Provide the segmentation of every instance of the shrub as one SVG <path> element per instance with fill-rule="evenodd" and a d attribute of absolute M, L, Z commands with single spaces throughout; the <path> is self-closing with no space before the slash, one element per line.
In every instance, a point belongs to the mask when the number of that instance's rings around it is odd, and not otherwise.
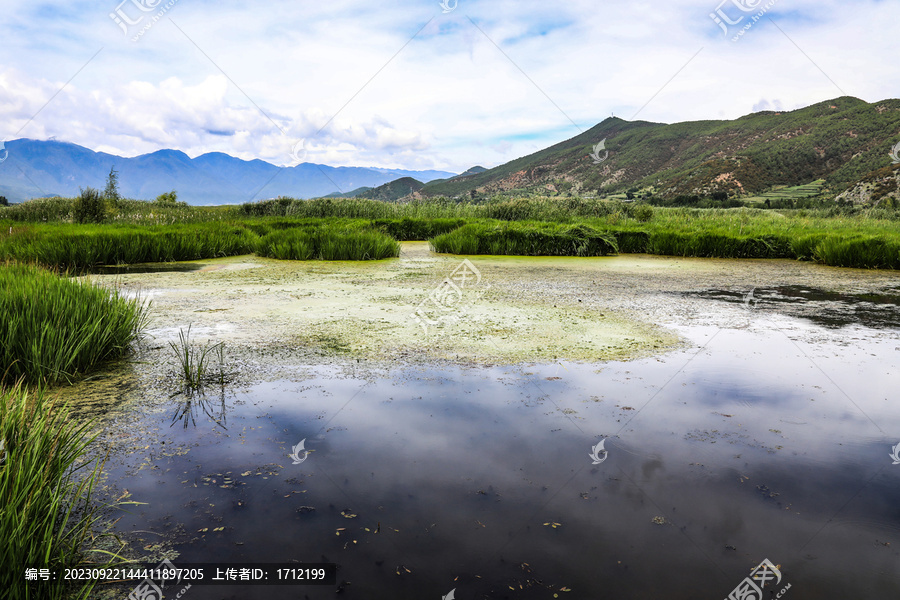
<path fill-rule="evenodd" d="M 155 201 L 158 204 L 164 206 L 173 206 L 177 204 L 177 193 L 174 189 L 172 191 L 164 193 L 158 196 Z"/>
<path fill-rule="evenodd" d="M 75 201 L 73 205 L 73 215 L 76 222 L 81 223 L 102 223 L 106 218 L 106 203 L 103 197 L 98 190 L 89 187 L 81 191 L 80 195 Z"/>
<path fill-rule="evenodd" d="M 645 204 L 641 204 L 634 207 L 633 211 L 633 215 L 635 219 L 641 222 L 645 222 L 650 221 L 653 217 L 654 212 L 652 206 Z"/>

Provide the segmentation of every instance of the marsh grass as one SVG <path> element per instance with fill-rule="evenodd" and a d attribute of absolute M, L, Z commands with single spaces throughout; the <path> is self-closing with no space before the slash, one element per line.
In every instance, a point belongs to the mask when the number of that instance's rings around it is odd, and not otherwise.
<path fill-rule="evenodd" d="M 400 246 L 395 239 L 383 232 L 364 227 L 364 221 L 354 226 L 335 224 L 321 224 L 310 226 L 300 226 L 272 231 L 260 238 L 256 246 L 256 253 L 261 256 L 285 260 L 376 260 L 399 256 Z"/>
<path fill-rule="evenodd" d="M 150 305 L 140 299 L 123 297 L 117 291 L 99 287 L 89 282 L 66 278 L 38 267 L 13 263 L 0 266 L 0 362 L 5 369 L 0 378 L 8 383 L 20 380 L 48 385 L 77 378 L 103 362 L 124 356 L 147 324 L 147 311 Z"/>
<path fill-rule="evenodd" d="M 256 236 L 243 226 L 220 223 L 177 225 L 167 227 L 139 228 L 127 226 L 101 226 L 91 225 L 77 226 L 56 224 L 14 229 L 13 234 L 0 238 L 0 259 L 37 262 L 43 265 L 66 269 L 84 270 L 101 265 L 132 264 L 150 262 L 169 262 L 238 255 L 252 252 Z"/>
<path fill-rule="evenodd" d="M 511 197 L 507 194 L 473 202 L 444 198 L 435 198 L 398 203 L 352 198 L 327 198 L 308 200 L 281 198 L 231 207 L 162 206 L 152 203 L 123 200 L 107 226 L 75 226 L 41 221 L 72 220 L 72 200 L 63 199 L 34 200 L 19 206 L 0 208 L 0 257 L 67 268 L 89 268 L 96 265 L 197 259 L 251 253 L 289 260 L 362 260 L 395 256 L 395 242 L 358 233 L 347 237 L 346 231 L 374 230 L 398 240 L 435 240 L 464 226 L 482 224 L 480 237 L 488 252 L 535 252 L 541 244 L 526 238 L 543 235 L 547 231 L 535 223 L 588 227 L 613 237 L 619 251 L 685 256 L 705 256 L 727 258 L 787 258 L 816 261 L 833 266 L 900 269 L 900 210 L 830 205 L 811 209 L 769 210 L 734 208 L 651 207 L 639 203 L 575 197 Z M 464 234 L 452 234 L 459 251 L 474 248 L 471 228 Z M 508 242 L 484 232 L 505 222 Z M 573 240 L 567 253 L 588 252 L 587 247 Z M 127 222 L 153 226 L 120 225 Z M 533 232 L 527 235 L 516 223 Z"/>
<path fill-rule="evenodd" d="M 190 338 L 191 327 L 189 324 L 187 331 L 180 329 L 178 342 L 169 341 L 169 345 L 178 360 L 179 375 L 187 392 L 201 391 L 209 379 L 210 362 L 213 356 L 218 356 L 224 362 L 224 350 L 222 342 L 212 344 L 208 342 L 203 347 L 198 347 L 191 343 Z M 224 365 L 220 361 L 219 370 L 220 378 L 224 384 Z"/>
<path fill-rule="evenodd" d="M 618 253 L 618 246 L 614 236 L 581 224 L 572 226 L 560 224 L 532 222 L 501 223 L 475 223 L 466 225 L 449 233 L 438 236 L 430 241 L 435 251 L 459 254 L 521 255 L 536 256 L 602 256 Z"/>
<path fill-rule="evenodd" d="M 91 423 L 76 424 L 70 417 L 69 410 L 40 391 L 29 391 L 18 384 L 0 388 L 0 438 L 4 441 L 5 455 L 0 467 L 0 568 L 0 589 L 3 597 L 11 600 L 30 599 L 55 600 L 72 599 L 85 600 L 91 597 L 94 583 L 87 581 L 71 588 L 60 576 L 54 581 L 31 585 L 29 590 L 23 583 L 24 567 L 45 568 L 59 572 L 63 567 L 100 566 L 122 559 L 115 554 L 98 548 L 102 538 L 95 535 L 101 519 L 97 503 L 90 501 L 102 467 L 102 460 L 86 460 L 88 448 L 94 438 L 89 435 Z"/>

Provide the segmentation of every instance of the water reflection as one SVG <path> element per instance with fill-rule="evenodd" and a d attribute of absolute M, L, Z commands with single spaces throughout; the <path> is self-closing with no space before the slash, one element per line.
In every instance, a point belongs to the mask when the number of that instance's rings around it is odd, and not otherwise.
<path fill-rule="evenodd" d="M 193 262 L 189 263 L 181 262 L 175 262 L 171 263 L 151 263 L 119 265 L 97 265 L 86 270 L 85 273 L 104 275 L 113 275 L 132 274 L 192 272 L 200 270 L 207 266 L 205 264 Z"/>
<path fill-rule="evenodd" d="M 110 474 L 146 505 L 121 519 L 120 527 L 180 534 L 176 562 L 338 562 L 340 591 L 349 599 L 439 598 L 455 588 L 456 598 L 723 598 L 765 557 L 782 567 L 792 598 L 894 598 L 900 590 L 900 466 L 893 468 L 888 454 L 900 431 L 900 415 L 894 399 L 899 371 L 895 337 L 859 328 L 851 345 L 821 337 L 823 330 L 791 321 L 791 337 L 760 320 L 744 330 L 683 329 L 698 348 L 649 360 L 601 365 L 554 364 L 517 368 L 398 368 L 387 376 L 358 378 L 320 367 L 313 378 L 260 384 L 231 398 L 181 404 L 175 416 L 193 427 L 169 428 L 166 444 L 190 446 L 190 453 L 162 458 L 151 478 Z M 227 588 L 194 586 L 190 598 L 332 598 L 335 588 Z M 588 454 L 599 439 L 606 439 L 607 460 L 595 466 Z M 310 454 L 301 465 L 291 464 L 291 448 L 303 439 Z"/>
<path fill-rule="evenodd" d="M 207 417 L 208 421 L 227 431 L 226 389 L 223 385 L 216 401 L 206 395 L 206 389 L 184 393 L 180 392 L 172 397 L 178 397 L 177 405 L 171 420 L 170 428 L 177 422 L 181 422 L 185 430 L 190 422 L 193 427 L 197 427 L 197 418 L 201 412 Z"/>
<path fill-rule="evenodd" d="M 793 316 L 803 318 L 826 327 L 835 328 L 856 324 L 877 329 L 900 328 L 900 290 L 896 287 L 887 287 L 877 293 L 857 294 L 843 293 L 802 286 L 780 286 L 764 288 L 753 288 L 753 308 L 778 311 Z M 727 290 L 707 290 L 687 294 L 703 298 L 745 303 L 748 290 L 741 291 Z"/>

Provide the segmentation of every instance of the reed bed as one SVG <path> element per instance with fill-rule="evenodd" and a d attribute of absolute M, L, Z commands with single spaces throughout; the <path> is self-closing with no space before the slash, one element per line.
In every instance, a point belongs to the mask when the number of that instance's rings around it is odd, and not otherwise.
<path fill-rule="evenodd" d="M 9 383 L 20 379 L 30 383 L 51 384 L 75 379 L 105 361 L 123 357 L 146 325 L 148 304 L 137 298 L 125 298 L 115 291 L 98 287 L 90 283 L 62 277 L 35 266 L 19 264 L 0 265 L 0 363 L 4 370 L 0 375 L 0 380 Z"/>
<path fill-rule="evenodd" d="M 275 230 L 261 237 L 256 246 L 256 253 L 261 256 L 285 260 L 377 260 L 399 256 L 400 246 L 396 240 L 383 232 L 359 227 L 343 227 L 331 225 L 312 226 Z"/>
<path fill-rule="evenodd" d="M 119 199 L 111 206 L 106 207 L 105 221 L 110 223 L 140 225 L 145 226 L 208 222 L 232 221 L 241 215 L 238 206 L 190 206 L 180 202 L 169 204 L 128 199 Z M 46 223 L 57 222 L 77 222 L 76 199 L 60 197 L 33 199 L 22 203 L 0 208 L 0 219 L 16 222 Z"/>
<path fill-rule="evenodd" d="M 438 236 L 431 240 L 431 244 L 435 251 L 463 254 L 518 255 L 541 256 L 602 256 L 618 253 L 616 238 L 608 233 L 598 231 L 585 225 L 570 226 L 559 224 L 534 222 L 501 224 L 497 223 L 482 222 L 469 224 L 448 233 Z"/>
<path fill-rule="evenodd" d="M 91 497 L 101 471 L 101 462 L 85 460 L 88 448 L 94 438 L 89 435 L 91 423 L 77 424 L 69 418 L 69 410 L 40 391 L 28 391 L 19 384 L 0 388 L 0 435 L 4 448 L 0 465 L 0 565 L 0 589 L 8 600 L 40 599 L 45 600 L 88 600 L 96 584 L 88 580 L 78 585 L 70 585 L 59 576 L 54 581 L 24 584 L 25 567 L 50 569 L 59 572 L 66 567 L 102 566 L 118 556 L 97 548 L 103 536 L 95 536 L 101 518 Z"/>
<path fill-rule="evenodd" d="M 395 255 L 392 243 L 359 233 L 348 239 L 344 231 L 376 230 L 397 240 L 438 240 L 438 251 L 479 250 L 471 228 L 458 234 L 453 231 L 469 226 L 481 227 L 479 237 L 492 240 L 484 252 L 588 252 L 576 239 L 542 251 L 536 239 L 547 232 L 539 223 L 572 227 L 580 225 L 611 235 L 619 251 L 685 256 L 736 258 L 789 258 L 815 261 L 834 266 L 900 269 L 900 210 L 841 206 L 796 210 L 666 208 L 594 198 L 564 197 L 495 197 L 475 202 L 438 198 L 397 203 L 354 198 L 327 198 L 308 200 L 281 198 L 231 207 L 158 206 L 154 203 L 120 200 L 112 225 L 87 227 L 40 222 L 37 226 L 3 219 L 11 210 L 32 215 L 23 221 L 71 214 L 71 201 L 52 199 L 38 201 L 27 211 L 17 206 L 0 210 L 0 258 L 34 261 L 66 268 L 88 268 L 92 265 L 198 259 L 257 251 L 261 255 L 293 260 L 328 259 L 356 260 Z M 151 223 L 156 210 L 182 225 L 142 227 L 115 225 L 120 218 Z M 494 228 L 504 222 L 509 240 L 504 242 Z"/>
<path fill-rule="evenodd" d="M 257 237 L 243 226 L 216 223 L 185 225 L 140 229 L 132 227 L 85 225 L 47 225 L 14 229 L 14 234 L 0 237 L 0 259 L 34 262 L 58 268 L 82 270 L 101 265 L 130 264 L 150 262 L 169 262 L 238 255 L 251 253 Z"/>

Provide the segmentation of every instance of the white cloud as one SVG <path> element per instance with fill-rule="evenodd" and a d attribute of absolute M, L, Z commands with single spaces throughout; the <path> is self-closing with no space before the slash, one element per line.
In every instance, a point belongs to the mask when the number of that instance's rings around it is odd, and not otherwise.
<path fill-rule="evenodd" d="M 610 115 L 663 122 L 736 117 L 767 107 L 788 110 L 845 94 L 871 101 L 897 96 L 898 66 L 891 53 L 900 3 L 824 0 L 779 0 L 768 14 L 775 22 L 758 21 L 737 44 L 727 40 L 709 16 L 718 3 L 704 0 L 673 0 L 650 7 L 642 3 L 623 3 L 460 0 L 457 10 L 444 16 L 436 0 L 385 4 L 348 0 L 309 4 L 283 0 L 252 7 L 237 1 L 180 0 L 138 43 L 129 42 L 108 16 L 117 3 L 102 6 L 82 0 L 30 3 L 7 0 L 7 18 L 0 25 L 4 46 L 4 67 L 0 68 L 0 137 L 11 138 L 76 72 L 81 71 L 18 136 L 43 139 L 52 136 L 102 150 L 131 156 L 169 146 L 196 155 L 212 150 L 289 165 L 291 147 L 301 138 L 309 140 L 309 160 L 334 164 L 463 170 L 475 164 L 495 165 L 575 135 Z"/>

